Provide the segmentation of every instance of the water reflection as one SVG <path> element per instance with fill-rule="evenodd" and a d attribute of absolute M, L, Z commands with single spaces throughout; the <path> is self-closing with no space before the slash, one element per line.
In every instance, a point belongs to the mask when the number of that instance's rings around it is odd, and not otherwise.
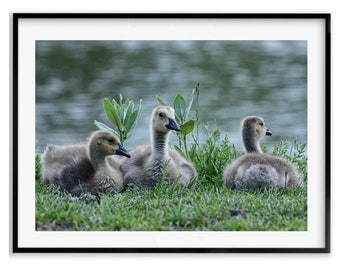
<path fill-rule="evenodd" d="M 149 142 L 149 120 L 152 108 L 158 105 L 155 96 L 160 95 L 169 105 L 179 90 L 188 98 L 193 88 L 199 81 L 201 86 L 199 101 L 202 122 L 212 130 L 218 128 L 240 149 L 239 127 L 241 119 L 247 115 L 259 115 L 265 118 L 267 126 L 273 131 L 273 136 L 264 141 L 269 150 L 280 139 L 291 140 L 296 136 L 300 142 L 306 142 L 307 118 L 307 41 L 301 41 L 36 41 L 36 151 L 41 154 L 46 144 L 63 144 L 83 140 L 91 131 L 96 129 L 93 123 L 95 119 L 107 124 L 101 102 L 104 97 L 117 98 L 120 93 L 136 102 L 141 98 L 144 104 L 141 118 L 132 136 L 126 143 L 127 148 Z"/>

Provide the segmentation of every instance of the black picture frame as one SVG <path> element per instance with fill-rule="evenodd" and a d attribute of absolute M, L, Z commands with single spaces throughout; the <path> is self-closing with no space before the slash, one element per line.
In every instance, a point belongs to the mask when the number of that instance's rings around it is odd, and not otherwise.
<path fill-rule="evenodd" d="M 12 124 L 12 224 L 12 251 L 15 253 L 63 253 L 67 252 L 80 253 L 329 253 L 331 244 L 330 229 L 331 212 L 330 209 L 330 192 L 331 188 L 330 169 L 330 152 L 331 146 L 330 135 L 331 111 L 330 104 L 331 92 L 330 88 L 331 74 L 331 14 L 323 13 L 232 13 L 156 13 L 41 13 L 12 13 L 12 20 Z M 28 19 L 61 19 L 85 20 L 98 19 L 149 19 L 153 20 L 160 19 L 164 20 L 171 19 L 175 19 L 188 20 L 192 19 L 217 20 L 228 20 L 233 19 L 240 20 L 247 19 L 255 20 L 259 19 L 272 20 L 290 20 L 294 19 L 303 20 L 320 20 L 324 21 L 324 34 L 323 38 L 324 50 L 324 98 L 325 102 L 324 121 L 324 154 L 325 160 L 319 161 L 324 163 L 324 187 L 325 193 L 323 196 L 325 200 L 323 227 L 324 226 L 323 244 L 321 247 L 281 248 L 242 248 L 238 247 L 232 248 L 216 248 L 206 247 L 188 248 L 158 247 L 152 248 L 148 247 L 144 248 L 136 247 L 127 248 L 85 247 L 23 247 L 19 245 L 19 239 L 20 235 L 18 223 L 20 219 L 18 208 L 19 208 L 19 176 L 22 164 L 17 161 L 20 154 L 20 147 L 18 139 L 19 132 L 25 132 L 20 126 L 22 119 L 19 118 L 19 105 L 18 98 L 24 89 L 20 89 L 19 76 L 19 69 L 20 61 L 19 46 L 21 41 L 19 37 L 20 27 L 20 21 Z"/>

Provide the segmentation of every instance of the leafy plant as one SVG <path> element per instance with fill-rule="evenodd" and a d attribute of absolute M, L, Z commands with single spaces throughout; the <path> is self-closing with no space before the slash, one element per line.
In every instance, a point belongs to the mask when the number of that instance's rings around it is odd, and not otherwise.
<path fill-rule="evenodd" d="M 198 105 L 199 83 L 192 91 L 189 101 L 187 103 L 184 97 L 180 92 L 175 96 L 173 103 L 173 107 L 175 111 L 175 116 L 176 120 L 180 126 L 180 131 L 177 133 L 179 138 L 179 147 L 174 146 L 180 153 L 188 159 L 191 159 L 191 155 L 188 150 L 187 137 L 190 133 L 192 133 L 195 127 L 198 129 L 199 122 L 198 118 L 198 114 L 196 110 L 196 119 L 189 119 L 190 112 L 194 101 L 196 100 L 196 104 Z M 166 103 L 159 96 L 155 96 L 160 105 L 166 106 Z M 197 142 L 194 137 L 195 142 Z"/>
<path fill-rule="evenodd" d="M 95 120 L 94 122 L 97 127 L 103 130 L 107 130 L 112 132 L 119 136 L 121 143 L 122 143 L 129 138 L 129 133 L 133 130 L 139 119 L 141 114 L 142 106 L 142 100 L 140 99 L 138 107 L 134 111 L 134 102 L 126 97 L 125 102 L 123 102 L 123 97 L 121 93 L 119 97 L 119 103 L 114 98 L 111 103 L 108 98 L 103 98 L 103 105 L 104 111 L 109 122 L 113 125 L 114 129 L 111 128 L 104 124 L 100 122 Z"/>
<path fill-rule="evenodd" d="M 303 177 L 304 182 L 307 182 L 308 173 L 307 172 L 307 158 L 306 153 L 307 149 L 307 144 L 305 143 L 299 143 L 296 138 L 294 138 L 293 142 L 290 146 L 288 143 L 289 142 L 281 141 L 278 144 L 274 146 L 273 155 L 280 156 L 285 158 L 293 163 L 296 167 Z"/>
<path fill-rule="evenodd" d="M 193 161 L 201 178 L 201 181 L 205 181 L 211 183 L 217 184 L 218 182 L 222 180 L 222 173 L 226 165 L 230 163 L 235 159 L 239 157 L 242 153 L 236 150 L 234 146 L 230 145 L 227 137 L 221 139 L 221 133 L 218 129 L 211 134 L 207 128 L 206 130 L 207 134 L 207 138 L 205 143 L 201 144 L 197 149 L 193 157 Z"/>
<path fill-rule="evenodd" d="M 35 174 L 35 178 L 36 180 L 40 180 L 41 178 L 41 167 L 42 169 L 41 157 L 39 155 L 35 155 L 35 169 L 36 167 Z"/>

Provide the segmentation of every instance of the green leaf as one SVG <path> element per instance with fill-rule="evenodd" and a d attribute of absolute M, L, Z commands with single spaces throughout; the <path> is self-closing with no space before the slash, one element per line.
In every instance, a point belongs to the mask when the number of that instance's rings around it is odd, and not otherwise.
<path fill-rule="evenodd" d="M 119 136 L 117 131 L 116 131 L 113 129 L 112 129 L 106 125 L 98 121 L 94 120 L 94 124 L 100 129 L 102 130 L 106 130 L 111 132 L 117 135 L 118 136 Z"/>
<path fill-rule="evenodd" d="M 123 130 L 122 129 L 122 124 L 121 122 L 118 114 L 120 106 L 119 105 L 114 99 L 112 103 L 110 103 L 108 99 L 105 98 L 103 101 L 104 107 L 104 109 L 109 121 L 118 128 L 119 131 Z"/>
<path fill-rule="evenodd" d="M 125 113 L 124 115 L 123 122 L 124 120 L 124 124 L 128 121 L 134 107 L 134 102 L 132 100 L 128 100 L 127 105 L 127 107 L 124 113 Z"/>
<path fill-rule="evenodd" d="M 125 103 L 122 103 L 119 111 L 119 116 L 121 121 L 124 126 L 125 122 L 125 121 L 128 115 L 129 108 L 131 105 L 131 103 L 129 99 L 127 99 L 126 98 Z"/>
<path fill-rule="evenodd" d="M 193 131 L 195 123 L 195 121 L 194 120 L 190 120 L 186 122 L 180 126 L 180 133 L 184 135 L 185 136 L 189 134 Z"/>
<path fill-rule="evenodd" d="M 156 98 L 159 104 L 165 106 L 167 106 L 165 102 L 162 100 L 164 99 L 162 99 L 158 96 L 156 96 Z"/>
<path fill-rule="evenodd" d="M 112 113 L 113 108 L 111 103 L 110 102 L 107 98 L 104 98 L 103 101 L 103 105 L 104 111 L 106 115 L 108 120 L 113 124 L 115 123 L 115 121 L 114 117 Z"/>
<path fill-rule="evenodd" d="M 191 108 L 195 97 L 197 93 L 197 92 L 196 88 L 194 88 L 191 95 L 191 98 L 187 107 L 186 106 L 185 119 L 188 119 Z"/>
<path fill-rule="evenodd" d="M 117 110 L 120 121 L 123 123 L 124 115 L 124 111 L 126 110 L 125 108 L 125 104 L 121 104 L 120 107 L 120 108 L 121 109 Z"/>
<path fill-rule="evenodd" d="M 138 107 L 134 112 L 127 114 L 126 122 L 125 123 L 125 127 L 128 134 L 133 128 L 134 128 L 138 121 L 140 117 L 141 113 L 142 104 L 142 100 L 141 99 Z"/>
<path fill-rule="evenodd" d="M 173 104 L 176 114 L 180 123 L 183 123 L 185 120 L 185 113 L 186 103 L 184 98 L 182 94 L 180 93 L 178 93 L 175 98 Z"/>
<path fill-rule="evenodd" d="M 119 99 L 119 104 L 122 105 L 123 97 L 123 96 L 120 92 Z"/>
<path fill-rule="evenodd" d="M 114 98 L 113 98 L 111 102 L 111 103 L 115 108 L 119 109 L 120 108 L 120 104 L 118 103 L 117 102 Z"/>
<path fill-rule="evenodd" d="M 131 130 L 133 129 L 137 122 L 138 111 L 137 110 L 135 111 L 128 117 L 125 125 L 127 133 Z"/>

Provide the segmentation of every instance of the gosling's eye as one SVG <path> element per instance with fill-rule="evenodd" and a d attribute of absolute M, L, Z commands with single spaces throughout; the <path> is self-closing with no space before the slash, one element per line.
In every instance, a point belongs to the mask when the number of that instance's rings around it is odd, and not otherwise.
<path fill-rule="evenodd" d="M 114 139 L 112 138 L 108 138 L 107 141 L 108 143 L 113 144 L 114 143 Z"/>
<path fill-rule="evenodd" d="M 265 123 L 261 122 L 258 124 L 263 127 L 265 125 L 263 124 Z"/>
<path fill-rule="evenodd" d="M 164 113 L 160 112 L 159 115 L 159 117 L 163 118 L 165 116 Z"/>

